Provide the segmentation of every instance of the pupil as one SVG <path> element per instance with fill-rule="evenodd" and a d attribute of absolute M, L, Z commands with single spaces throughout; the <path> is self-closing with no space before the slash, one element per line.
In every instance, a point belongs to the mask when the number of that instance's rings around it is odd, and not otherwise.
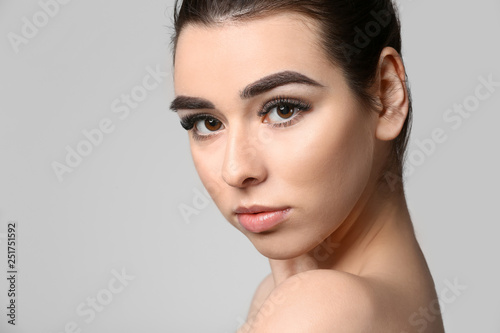
<path fill-rule="evenodd" d="M 281 117 L 285 118 L 289 118 L 292 114 L 292 110 L 291 110 L 290 106 L 284 105 L 280 105 L 278 108 L 279 112 Z"/>

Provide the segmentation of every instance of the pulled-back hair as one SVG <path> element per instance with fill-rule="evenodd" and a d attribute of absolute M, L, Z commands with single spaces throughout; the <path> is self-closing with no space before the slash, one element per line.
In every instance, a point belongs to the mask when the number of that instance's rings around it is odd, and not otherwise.
<path fill-rule="evenodd" d="M 380 54 L 384 47 L 392 47 L 401 55 L 401 32 L 398 14 L 391 0 L 183 0 L 179 7 L 179 0 L 175 0 L 174 33 L 172 38 L 174 65 L 177 42 L 183 28 L 188 24 L 197 24 L 211 26 L 231 21 L 243 21 L 283 12 L 293 12 L 312 18 L 318 25 L 320 33 L 319 40 L 331 63 L 341 69 L 351 89 L 364 105 L 373 110 L 379 108 L 381 104 L 368 92 L 376 78 Z M 407 84 L 409 103 L 408 115 L 399 136 L 393 140 L 391 153 L 380 180 L 384 180 L 387 172 L 402 178 L 404 160 L 411 129 L 412 115 L 412 107 L 410 91 Z"/>

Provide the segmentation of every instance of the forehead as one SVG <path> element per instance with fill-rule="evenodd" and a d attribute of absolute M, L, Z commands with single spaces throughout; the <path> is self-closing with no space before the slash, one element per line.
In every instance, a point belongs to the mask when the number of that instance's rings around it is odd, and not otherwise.
<path fill-rule="evenodd" d="M 293 70 L 321 78 L 325 74 L 325 68 L 331 67 L 320 45 L 317 26 L 311 20 L 301 15 L 292 13 L 282 13 L 238 22 L 226 22 L 221 24 L 208 26 L 193 24 L 188 25 L 184 28 L 179 37 L 176 52 L 174 76 L 176 94 L 195 94 L 199 96 L 206 90 L 237 88 L 241 88 L 253 81 L 270 74 L 286 70 Z"/>

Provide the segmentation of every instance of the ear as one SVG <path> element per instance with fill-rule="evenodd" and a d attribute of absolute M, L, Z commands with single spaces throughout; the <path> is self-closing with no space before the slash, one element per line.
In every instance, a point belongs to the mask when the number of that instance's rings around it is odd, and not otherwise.
<path fill-rule="evenodd" d="M 394 139 L 398 136 L 402 129 L 408 114 L 409 100 L 406 83 L 406 75 L 402 59 L 396 50 L 391 47 L 385 47 L 382 51 L 379 59 L 377 81 L 375 85 L 377 89 L 376 93 L 380 100 L 382 109 L 378 116 L 375 135 L 376 134 L 377 139 L 384 141 L 389 141 Z"/>

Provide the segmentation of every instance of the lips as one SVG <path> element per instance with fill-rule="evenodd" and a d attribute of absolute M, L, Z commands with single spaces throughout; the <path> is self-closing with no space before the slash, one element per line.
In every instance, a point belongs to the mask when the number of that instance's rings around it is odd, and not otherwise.
<path fill-rule="evenodd" d="M 270 230 L 270 229 L 285 221 L 291 211 L 291 207 L 283 207 L 275 208 L 260 206 L 254 206 L 250 207 L 239 207 L 234 211 L 237 215 L 239 223 L 247 230 L 254 233 L 258 233 Z"/>

